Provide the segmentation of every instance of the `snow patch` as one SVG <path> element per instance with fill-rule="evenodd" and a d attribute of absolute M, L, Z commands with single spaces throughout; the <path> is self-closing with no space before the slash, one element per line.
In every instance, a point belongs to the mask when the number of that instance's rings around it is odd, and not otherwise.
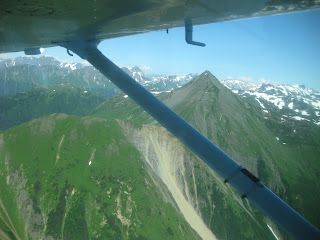
<path fill-rule="evenodd" d="M 276 106 L 278 105 L 279 110 L 280 109 L 284 108 L 282 107 L 286 105 L 285 104 L 283 101 L 282 101 L 278 102 L 278 104 Z"/>
<path fill-rule="evenodd" d="M 70 67 L 71 70 L 76 70 L 77 69 L 76 66 L 77 63 L 72 63 L 74 64 L 68 63 L 63 66 L 65 67 Z"/>
<path fill-rule="evenodd" d="M 293 102 L 292 102 L 288 104 L 288 107 L 291 109 L 293 109 Z"/>
<path fill-rule="evenodd" d="M 274 87 L 266 87 L 266 91 L 274 90 Z"/>
<path fill-rule="evenodd" d="M 299 121 L 304 120 L 309 121 L 311 121 L 305 118 L 303 118 L 299 116 L 293 116 L 292 118 Z"/>
<path fill-rule="evenodd" d="M 267 225 L 269 229 L 277 240 L 281 240 L 280 239 L 276 234 L 271 227 L 271 225 L 270 227 L 267 223 Z"/>
<path fill-rule="evenodd" d="M 279 90 L 287 96 L 288 96 L 288 94 L 286 90 L 283 86 L 280 85 L 279 87 L 280 89 Z"/>
<path fill-rule="evenodd" d="M 57 150 L 56 160 L 55 164 L 55 166 L 60 158 L 60 152 L 61 146 L 64 140 L 65 136 L 66 135 L 63 135 L 59 143 Z"/>
<path fill-rule="evenodd" d="M 97 149 L 92 149 L 91 155 L 89 161 L 89 165 L 91 165 L 94 159 L 95 154 L 96 150 Z"/>
<path fill-rule="evenodd" d="M 311 103 L 315 108 L 320 109 L 320 101 L 314 102 L 316 101 L 312 101 Z"/>
<path fill-rule="evenodd" d="M 254 98 L 257 100 L 261 107 L 265 109 L 265 106 L 258 100 L 260 99 Z"/>
<path fill-rule="evenodd" d="M 128 98 L 128 95 L 124 95 L 124 98 Z"/>
<path fill-rule="evenodd" d="M 276 106 L 281 110 L 285 104 L 283 100 L 282 101 L 282 97 L 278 97 L 273 95 L 269 95 L 265 93 L 253 92 L 245 91 L 244 94 L 248 94 L 252 96 L 252 95 L 258 97 L 256 98 L 261 98 L 272 103 Z"/>

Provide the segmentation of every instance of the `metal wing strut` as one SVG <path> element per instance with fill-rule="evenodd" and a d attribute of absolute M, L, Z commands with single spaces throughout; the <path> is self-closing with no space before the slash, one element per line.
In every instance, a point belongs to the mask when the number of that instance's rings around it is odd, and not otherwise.
<path fill-rule="evenodd" d="M 68 48 L 90 63 L 147 112 L 163 126 L 174 135 L 213 169 L 236 189 L 242 196 L 246 198 L 275 222 L 295 239 L 320 239 L 320 231 L 312 225 L 264 185 L 259 179 L 254 176 L 247 170 L 234 161 L 194 128 L 173 111 L 154 96 L 142 86 L 118 67 L 98 50 L 96 42 L 79 41 L 61 45 Z"/>

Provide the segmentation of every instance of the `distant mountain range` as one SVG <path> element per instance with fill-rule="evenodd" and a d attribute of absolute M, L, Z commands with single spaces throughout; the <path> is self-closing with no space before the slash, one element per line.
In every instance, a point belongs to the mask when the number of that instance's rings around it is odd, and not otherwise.
<path fill-rule="evenodd" d="M 92 66 L 85 66 L 79 63 L 64 63 L 59 61 L 53 57 L 44 56 L 39 58 L 33 57 L 20 57 L 13 59 L 8 59 L 0 61 L 0 95 L 7 95 L 25 91 L 39 85 L 56 84 L 61 83 L 74 85 L 88 91 L 92 91 L 97 93 L 106 97 L 111 97 L 121 92 L 118 88 L 114 86 L 111 82 Z M 128 68 L 124 67 L 123 70 L 141 84 L 150 89 L 156 89 L 159 91 L 166 91 L 175 89 L 180 87 L 193 78 L 197 74 L 190 74 L 179 76 L 177 75 L 152 77 L 146 76 L 139 67 L 135 66 L 136 67 Z"/>
<path fill-rule="evenodd" d="M 75 70 L 84 67 L 84 65 L 80 63 L 70 63 L 62 62 L 53 57 L 49 56 L 33 57 L 29 56 L 27 57 L 19 57 L 12 59 L 7 59 L 0 61 L 0 69 L 2 69 L 19 65 L 26 65 L 43 66 L 47 65 L 54 66 L 67 69 L 68 70 Z"/>
<path fill-rule="evenodd" d="M 305 88 L 305 85 L 284 85 L 262 84 L 258 84 L 236 80 L 226 80 L 221 82 L 241 97 L 254 100 L 263 110 L 265 117 L 269 116 L 268 112 L 271 109 L 282 114 L 282 121 L 285 121 L 289 119 L 294 119 L 300 121 L 308 121 L 318 125 L 320 125 L 320 93 L 316 90 Z"/>
<path fill-rule="evenodd" d="M 188 82 L 198 74 L 190 74 L 178 76 L 178 75 L 163 76 L 151 77 L 144 74 L 144 73 L 139 67 L 135 66 L 136 67 L 128 68 L 122 68 L 124 71 L 138 82 L 144 86 L 151 89 L 156 89 L 162 91 L 166 91 L 176 89 L 180 87 L 181 87 Z"/>
<path fill-rule="evenodd" d="M 36 86 L 52 84 L 64 84 L 77 87 L 86 91 L 91 91 L 99 94 L 105 97 L 111 97 L 121 92 L 119 89 L 92 66 L 85 66 L 79 63 L 64 63 L 53 57 L 46 56 L 40 57 L 20 57 L 13 59 L 8 59 L 0 61 L 0 96 L 8 95 L 29 90 Z M 302 85 L 285 85 L 259 84 L 233 79 L 220 81 L 227 87 L 239 96 L 249 99 L 262 109 L 266 118 L 270 117 L 269 111 L 275 111 L 281 114 L 282 121 L 293 119 L 299 121 L 309 121 L 320 126 L 320 93 L 315 90 L 306 88 Z M 154 77 L 146 75 L 138 66 L 133 67 L 122 67 L 124 71 L 138 82 L 152 91 L 156 94 L 165 91 L 169 91 L 179 88 L 198 75 L 194 74 L 163 76 L 158 76 Z"/>

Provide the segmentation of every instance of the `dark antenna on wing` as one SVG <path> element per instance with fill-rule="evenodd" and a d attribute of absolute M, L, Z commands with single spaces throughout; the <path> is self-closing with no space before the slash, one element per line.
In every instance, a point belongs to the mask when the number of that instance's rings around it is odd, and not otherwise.
<path fill-rule="evenodd" d="M 72 52 L 71 54 L 68 48 L 67 51 L 68 55 L 73 56 Z"/>
<path fill-rule="evenodd" d="M 192 22 L 191 18 L 185 18 L 185 38 L 187 43 L 193 45 L 204 47 L 206 46 L 206 44 L 199 42 L 193 41 L 193 29 Z"/>
<path fill-rule="evenodd" d="M 70 53 L 68 46 L 69 43 L 68 42 L 66 48 L 68 55 L 73 56 L 73 55 L 74 54 Z"/>

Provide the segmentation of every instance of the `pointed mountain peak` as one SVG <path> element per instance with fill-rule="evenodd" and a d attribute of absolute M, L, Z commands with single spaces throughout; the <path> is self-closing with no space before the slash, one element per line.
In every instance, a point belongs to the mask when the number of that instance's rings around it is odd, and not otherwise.
<path fill-rule="evenodd" d="M 170 97 L 166 98 L 166 103 L 169 107 L 173 108 L 181 104 L 190 104 L 190 106 L 199 101 L 204 102 L 210 103 L 214 102 L 218 103 L 225 102 L 232 102 L 236 101 L 237 96 L 233 94 L 231 90 L 226 87 L 209 71 L 205 71 L 200 75 L 196 77 L 192 80 L 183 86 L 171 92 Z"/>
<path fill-rule="evenodd" d="M 202 89 L 215 87 L 216 88 L 220 90 L 226 87 L 209 71 L 205 71 L 197 77 L 196 77 L 186 85 L 192 86 L 194 88 L 198 88 Z"/>
<path fill-rule="evenodd" d="M 205 71 L 196 78 L 198 78 L 202 80 L 203 81 L 209 81 L 216 82 L 220 83 L 220 81 L 209 71 L 207 70 Z"/>
<path fill-rule="evenodd" d="M 144 74 L 142 70 L 137 66 L 135 66 L 131 68 L 130 69 L 131 72 L 135 72 L 139 73 Z"/>
<path fill-rule="evenodd" d="M 204 71 L 201 75 L 200 73 L 200 76 L 212 79 L 219 80 L 209 71 L 208 70 Z"/>

